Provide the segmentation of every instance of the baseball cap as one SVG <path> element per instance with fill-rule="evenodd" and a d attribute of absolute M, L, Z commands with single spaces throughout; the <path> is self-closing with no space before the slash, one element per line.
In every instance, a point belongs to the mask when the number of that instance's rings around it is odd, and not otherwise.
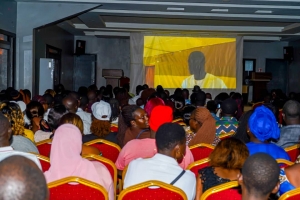
<path fill-rule="evenodd" d="M 95 102 L 92 106 L 91 108 L 93 116 L 97 119 L 100 120 L 109 121 L 111 117 L 111 108 L 109 103 L 108 105 L 108 103 L 101 100 L 100 102 Z"/>

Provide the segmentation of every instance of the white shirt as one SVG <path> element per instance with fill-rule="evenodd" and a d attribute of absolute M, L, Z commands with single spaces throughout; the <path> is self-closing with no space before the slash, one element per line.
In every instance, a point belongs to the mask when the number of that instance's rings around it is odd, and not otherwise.
<path fill-rule="evenodd" d="M 130 162 L 125 178 L 124 183 L 124 189 L 130 186 L 138 184 L 146 181 L 153 180 L 161 181 L 169 184 L 181 173 L 183 169 L 179 166 L 175 159 L 158 153 L 151 158 L 145 159 L 139 158 Z M 194 200 L 195 196 L 196 188 L 196 179 L 194 174 L 191 171 L 187 170 L 182 176 L 174 185 L 174 186 L 179 188 L 183 190 L 187 196 L 189 200 Z"/>
<path fill-rule="evenodd" d="M 49 139 L 52 134 L 52 132 L 45 132 L 41 130 L 37 130 L 39 131 L 36 131 L 34 135 L 34 139 L 35 143 L 45 140 Z"/>
<path fill-rule="evenodd" d="M 18 155 L 25 157 L 31 160 L 36 163 L 37 166 L 42 170 L 40 162 L 36 156 L 32 154 L 24 152 L 17 151 L 13 150 L 14 149 L 10 146 L 6 146 L 8 147 L 0 147 L 0 161 L 4 160 L 6 158 L 11 156 Z"/>
<path fill-rule="evenodd" d="M 48 121 L 48 117 L 50 110 L 50 108 L 48 108 L 46 112 L 44 114 L 43 119 L 47 121 Z"/>
<path fill-rule="evenodd" d="M 79 107 L 76 113 L 82 120 L 83 121 L 84 129 L 84 135 L 86 135 L 91 134 L 90 129 L 90 128 L 92 121 L 91 117 L 91 113 L 89 113 L 84 111 L 80 108 Z"/>

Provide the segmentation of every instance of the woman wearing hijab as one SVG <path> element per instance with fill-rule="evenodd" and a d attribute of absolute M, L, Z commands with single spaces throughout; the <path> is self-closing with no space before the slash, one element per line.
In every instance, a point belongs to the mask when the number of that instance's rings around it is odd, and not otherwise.
<path fill-rule="evenodd" d="M 113 182 L 110 174 L 106 167 L 100 163 L 95 161 L 89 161 L 86 159 L 82 158 L 80 154 L 82 149 L 82 136 L 79 129 L 75 126 L 71 124 L 62 124 L 56 131 L 52 143 L 51 151 L 50 156 L 50 161 L 51 167 L 44 174 L 48 183 L 67 177 L 74 176 L 80 177 L 96 183 L 102 186 L 107 190 L 108 194 L 110 200 L 114 200 L 114 191 Z"/>
<path fill-rule="evenodd" d="M 283 159 L 290 160 L 289 156 L 284 150 L 284 149 L 276 145 L 269 142 L 272 139 L 277 140 L 280 136 L 280 131 L 277 124 L 275 117 L 271 110 L 264 106 L 260 106 L 255 109 L 253 113 L 250 117 L 248 123 L 248 128 L 247 132 L 250 139 L 250 142 L 246 144 L 249 150 L 250 155 L 260 152 L 269 154 L 275 159 Z"/>
<path fill-rule="evenodd" d="M 193 133 L 188 135 L 190 136 L 187 138 L 188 146 L 191 146 L 202 143 L 211 144 L 215 146 L 220 140 L 216 135 L 216 128 L 215 124 L 216 122 L 215 120 L 207 109 L 203 107 L 197 107 L 192 113 L 189 121 L 190 129 Z"/>

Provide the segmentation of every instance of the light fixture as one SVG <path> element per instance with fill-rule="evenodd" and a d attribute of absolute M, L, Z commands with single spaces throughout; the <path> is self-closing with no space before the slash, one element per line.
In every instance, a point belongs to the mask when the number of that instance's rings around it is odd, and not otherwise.
<path fill-rule="evenodd" d="M 186 9 L 182 7 L 168 7 L 167 10 L 174 11 L 183 11 Z"/>
<path fill-rule="evenodd" d="M 213 9 L 210 11 L 215 12 L 228 12 L 228 9 Z"/>
<path fill-rule="evenodd" d="M 273 12 L 269 10 L 258 10 L 256 11 L 255 12 L 255 13 L 262 14 L 270 14 Z"/>

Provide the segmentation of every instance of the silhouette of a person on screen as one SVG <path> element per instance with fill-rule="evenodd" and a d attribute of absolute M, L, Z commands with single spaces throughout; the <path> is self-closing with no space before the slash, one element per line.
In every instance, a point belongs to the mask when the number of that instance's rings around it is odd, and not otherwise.
<path fill-rule="evenodd" d="M 189 69 L 191 76 L 187 77 L 182 83 L 182 88 L 192 88 L 196 85 L 198 85 L 202 88 L 215 88 L 219 89 L 223 88 L 227 88 L 227 87 L 223 81 L 223 80 L 205 71 L 205 57 L 203 53 L 199 51 L 193 51 L 189 56 L 188 61 Z"/>

